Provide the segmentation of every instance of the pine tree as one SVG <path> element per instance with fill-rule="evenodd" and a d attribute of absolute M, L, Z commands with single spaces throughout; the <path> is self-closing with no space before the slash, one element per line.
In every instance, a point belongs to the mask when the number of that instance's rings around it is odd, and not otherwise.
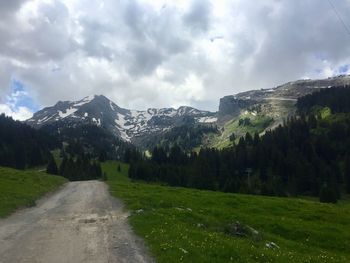
<path fill-rule="evenodd" d="M 345 184 L 345 188 L 347 193 L 350 194 L 350 157 L 349 155 L 346 159 L 345 164 L 344 178 Z"/>
<path fill-rule="evenodd" d="M 59 170 L 59 175 L 63 176 L 65 172 L 66 165 L 68 160 L 66 154 L 65 156 L 64 154 L 63 159 L 60 165 Z"/>
<path fill-rule="evenodd" d="M 58 174 L 58 169 L 55 161 L 51 153 L 49 156 L 49 161 L 46 169 L 46 173 L 56 175 Z"/>
<path fill-rule="evenodd" d="M 319 198 L 320 202 L 327 203 L 337 203 L 337 199 L 336 195 L 337 195 L 334 189 L 326 182 L 325 181 L 321 188 L 320 192 L 320 196 Z"/>

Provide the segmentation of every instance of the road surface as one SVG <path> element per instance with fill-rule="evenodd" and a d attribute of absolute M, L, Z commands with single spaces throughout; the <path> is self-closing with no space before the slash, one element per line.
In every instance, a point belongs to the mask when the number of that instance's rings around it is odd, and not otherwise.
<path fill-rule="evenodd" d="M 92 262 L 96 263 L 115 262 L 151 262 L 141 240 L 135 236 L 127 222 L 127 212 L 123 211 L 121 202 L 111 197 L 108 192 L 107 187 L 103 182 L 95 181 L 85 181 L 83 182 L 71 182 L 54 194 L 39 201 L 36 207 L 21 210 L 9 217 L 0 221 L 0 262 L 9 263 L 37 263 L 69 263 Z"/>

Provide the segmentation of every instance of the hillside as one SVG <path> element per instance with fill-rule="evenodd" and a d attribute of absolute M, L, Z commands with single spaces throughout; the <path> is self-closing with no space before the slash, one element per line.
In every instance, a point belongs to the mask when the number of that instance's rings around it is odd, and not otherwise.
<path fill-rule="evenodd" d="M 345 195 L 350 193 L 350 86 L 325 89 L 300 98 L 297 103 L 299 115 L 288 119 L 281 125 L 259 137 L 257 130 L 268 126 L 271 120 L 258 117 L 254 119 L 246 118 L 232 123 L 233 128 L 238 127 L 246 130 L 246 134 L 240 138 L 230 137 L 236 143 L 232 146 L 221 150 L 213 148 L 201 148 L 198 153 L 192 152 L 190 155 L 176 145 L 168 149 L 160 146 L 152 150 L 151 158 L 141 157 L 130 162 L 130 178 L 143 180 L 151 182 L 163 182 L 173 186 L 178 186 L 237 193 L 257 194 L 279 196 L 297 196 L 304 195 L 318 197 L 321 202 L 331 202 L 335 203 Z"/>
<path fill-rule="evenodd" d="M 246 131 L 262 134 L 268 130 L 273 129 L 279 125 L 287 118 L 295 115 L 296 109 L 295 104 L 299 98 L 329 87 L 350 85 L 350 75 L 342 75 L 340 76 L 324 79 L 314 80 L 308 79 L 289 82 L 273 88 L 258 90 L 253 90 L 223 97 L 220 100 L 218 115 L 218 124 L 221 128 L 221 134 L 207 138 L 207 145 L 211 147 L 222 148 L 232 145 L 229 137 L 234 133 L 236 138 L 245 135 Z M 252 121 L 247 125 L 237 125 L 239 120 L 248 119 Z"/>
<path fill-rule="evenodd" d="M 349 262 L 350 216 L 350 206 L 348 200 L 335 205 L 324 204 L 308 200 L 288 198 L 279 198 L 233 194 L 170 187 L 140 182 L 132 182 L 127 178 L 128 166 L 121 164 L 121 172 L 117 172 L 117 162 L 108 162 L 103 164 L 103 168 L 108 174 L 108 182 L 111 193 L 125 201 L 128 208 L 132 211 L 129 219 L 136 233 L 144 238 L 157 262 L 276 262 Z M 236 226 L 242 227 L 242 230 L 237 230 Z"/>
<path fill-rule="evenodd" d="M 16 209 L 35 205 L 35 200 L 36 200 L 45 194 L 56 189 L 67 181 L 63 177 L 50 175 L 45 173 L 34 171 L 22 171 L 9 168 L 0 167 L 0 218 L 8 215 Z"/>

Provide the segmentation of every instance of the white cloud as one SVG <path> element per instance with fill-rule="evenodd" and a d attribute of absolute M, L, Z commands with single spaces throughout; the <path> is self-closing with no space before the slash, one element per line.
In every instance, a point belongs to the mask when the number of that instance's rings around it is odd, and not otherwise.
<path fill-rule="evenodd" d="M 14 76 L 26 85 L 28 93 L 42 106 L 50 105 L 59 100 L 78 99 L 90 94 L 105 94 L 121 106 L 137 108 L 173 106 L 182 104 L 199 105 L 207 109 L 216 110 L 220 97 L 244 90 L 266 88 L 305 76 L 312 78 L 339 74 L 338 68 L 350 63 L 350 52 L 349 37 L 326 1 L 308 0 L 282 1 L 278 0 L 256 1 L 233 0 L 213 1 L 125 0 L 84 1 L 80 0 L 17 0 L 1 2 L 0 7 L 0 94 L 3 99 L 9 92 L 9 82 Z M 350 2 L 345 0 L 335 1 L 336 6 L 346 23 L 350 25 Z"/>
<path fill-rule="evenodd" d="M 30 118 L 33 116 L 33 112 L 29 109 L 25 107 L 22 107 L 22 106 L 15 110 L 12 110 L 8 105 L 4 104 L 0 104 L 0 113 L 3 113 L 7 116 L 11 116 L 13 119 L 22 121 Z"/>

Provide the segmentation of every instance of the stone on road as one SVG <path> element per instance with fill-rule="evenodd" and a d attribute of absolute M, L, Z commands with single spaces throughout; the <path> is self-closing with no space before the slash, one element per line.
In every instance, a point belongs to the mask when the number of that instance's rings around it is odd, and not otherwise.
<path fill-rule="evenodd" d="M 128 212 L 123 211 L 122 203 L 110 196 L 107 187 L 103 182 L 95 181 L 85 181 L 83 182 L 70 182 L 63 188 L 51 196 L 40 200 L 36 207 L 21 210 L 9 217 L 0 221 L 0 262 L 9 263 L 14 262 L 18 263 L 47 262 L 54 263 L 107 262 L 151 262 L 141 239 L 134 235 L 127 221 Z"/>

